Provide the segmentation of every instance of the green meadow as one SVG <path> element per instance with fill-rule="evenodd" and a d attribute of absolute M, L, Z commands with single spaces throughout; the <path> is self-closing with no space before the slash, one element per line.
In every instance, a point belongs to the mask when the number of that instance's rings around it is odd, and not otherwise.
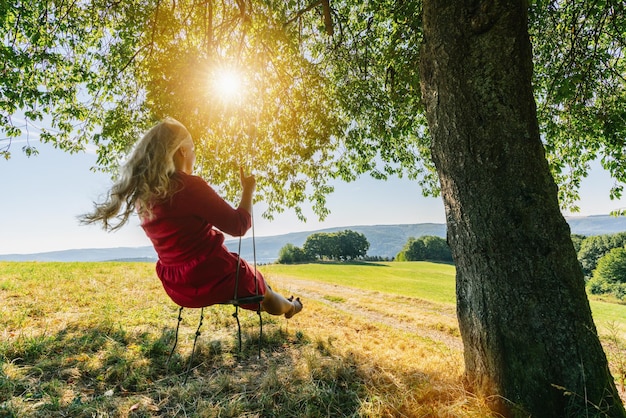
<path fill-rule="evenodd" d="M 455 314 L 453 265 L 416 262 L 282 265 L 259 266 L 273 288 L 282 293 L 300 296 L 304 302 L 304 311 L 289 320 L 263 314 L 263 334 L 261 358 L 257 356 L 259 325 L 256 312 L 242 311 L 243 347 L 239 353 L 232 306 L 207 307 L 187 384 L 183 383 L 199 318 L 199 310 L 184 310 L 177 349 L 168 365 L 167 360 L 173 343 L 178 309 L 165 295 L 151 263 L 20 263 L 0 262 L 0 417 L 424 417 L 491 417 L 485 401 L 465 391 L 462 382 L 463 365 L 462 346 Z M 592 299 L 593 314 L 616 380 L 623 395 L 626 376 L 626 306 Z"/>
<path fill-rule="evenodd" d="M 455 274 L 453 266 L 445 264 L 410 262 L 394 262 L 358 263 L 330 263 L 291 265 L 275 264 L 261 267 L 263 272 L 289 278 L 313 280 L 361 289 L 377 291 L 437 302 L 455 304 Z"/>

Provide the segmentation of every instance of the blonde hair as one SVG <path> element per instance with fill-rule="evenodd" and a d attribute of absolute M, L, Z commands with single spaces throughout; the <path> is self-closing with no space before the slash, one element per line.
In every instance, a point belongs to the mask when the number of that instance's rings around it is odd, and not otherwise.
<path fill-rule="evenodd" d="M 94 212 L 81 216 L 81 222 L 89 224 L 101 222 L 104 229 L 108 231 L 117 230 L 127 223 L 131 214 L 136 210 L 141 217 L 151 217 L 153 204 L 167 198 L 174 191 L 171 182 L 171 177 L 175 172 L 174 155 L 181 145 L 190 135 L 186 128 L 179 122 L 172 118 L 167 118 L 148 131 L 136 145 L 128 161 L 121 167 L 119 180 L 115 182 L 109 191 L 107 197 L 103 203 L 94 203 Z M 110 223 L 113 218 L 117 219 L 117 223 Z"/>

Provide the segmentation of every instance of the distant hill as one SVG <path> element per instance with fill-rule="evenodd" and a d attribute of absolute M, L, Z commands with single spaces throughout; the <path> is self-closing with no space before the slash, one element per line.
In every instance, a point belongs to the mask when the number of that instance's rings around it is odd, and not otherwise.
<path fill-rule="evenodd" d="M 0 255 L 0 261 L 56 261 L 69 262 L 73 261 L 86 262 L 109 261 L 148 261 L 152 262 L 156 260 L 156 254 L 154 250 L 150 245 L 143 247 L 127 247 L 105 248 L 76 249 L 48 252 L 29 254 L 16 254 Z"/>
<path fill-rule="evenodd" d="M 446 224 L 424 223 L 419 224 L 384 225 L 364 226 L 350 226 L 330 228 L 313 231 L 299 232 L 275 236 L 255 237 L 256 257 L 257 263 L 266 263 L 275 261 L 281 248 L 288 243 L 301 247 L 309 235 L 318 232 L 335 232 L 348 229 L 364 234 L 370 243 L 369 256 L 393 257 L 398 253 L 410 237 L 418 237 L 426 235 L 432 235 L 445 238 L 446 230 Z M 156 254 L 152 246 L 144 247 L 127 247 L 96 249 L 79 249 L 29 254 L 14 254 L 0 255 L 0 261 L 61 261 L 65 262 L 76 261 L 82 262 L 95 261 L 140 261 L 155 262 Z M 626 217 L 614 217 L 605 215 L 583 217 L 567 217 L 572 233 L 588 236 L 626 232 Z M 252 237 L 242 239 L 241 246 L 242 256 L 248 261 L 253 261 L 253 252 Z M 226 244 L 231 251 L 236 252 L 238 248 L 239 239 L 227 240 Z"/>
<path fill-rule="evenodd" d="M 622 216 L 596 215 L 598 216 L 576 217 L 565 217 L 573 234 L 578 234 L 588 236 L 600 235 L 617 233 L 626 231 L 626 216 Z"/>

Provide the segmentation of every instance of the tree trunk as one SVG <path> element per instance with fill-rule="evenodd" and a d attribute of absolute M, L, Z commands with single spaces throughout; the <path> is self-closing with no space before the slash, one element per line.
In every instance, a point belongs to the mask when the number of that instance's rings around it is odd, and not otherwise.
<path fill-rule="evenodd" d="M 475 1 L 424 0 L 424 47 L 421 58 L 422 90 L 432 137 L 432 153 L 439 175 L 446 212 L 449 243 L 457 269 L 457 311 L 465 352 L 466 379 L 472 390 L 493 400 L 493 409 L 507 416 L 558 417 L 599 416 L 626 417 L 594 325 L 584 287 L 584 280 L 571 240 L 569 228 L 560 211 L 557 199 L 557 188 L 549 170 L 540 138 L 531 83 L 532 57 L 527 27 L 527 2 L 519 0 Z"/>

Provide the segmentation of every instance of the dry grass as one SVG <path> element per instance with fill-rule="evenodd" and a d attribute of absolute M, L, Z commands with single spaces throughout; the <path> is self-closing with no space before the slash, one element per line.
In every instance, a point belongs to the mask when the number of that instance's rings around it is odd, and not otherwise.
<path fill-rule="evenodd" d="M 236 327 L 229 307 L 213 307 L 208 310 L 188 385 L 181 384 L 191 347 L 199 311 L 187 311 L 182 324 L 179 347 L 169 368 L 165 366 L 176 323 L 177 308 L 165 295 L 150 263 L 0 263 L 0 417 L 156 417 L 491 417 L 485 402 L 466 392 L 460 382 L 463 368 L 462 349 L 453 305 L 444 303 L 306 280 L 286 279 L 268 274 L 274 289 L 303 297 L 306 310 L 289 321 L 265 315 L 262 359 L 256 359 L 257 318 L 255 313 L 241 313 L 245 333 L 242 360 L 237 359 Z"/>

